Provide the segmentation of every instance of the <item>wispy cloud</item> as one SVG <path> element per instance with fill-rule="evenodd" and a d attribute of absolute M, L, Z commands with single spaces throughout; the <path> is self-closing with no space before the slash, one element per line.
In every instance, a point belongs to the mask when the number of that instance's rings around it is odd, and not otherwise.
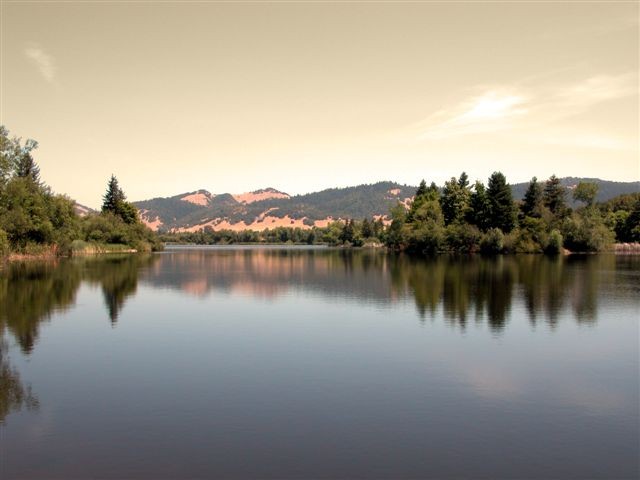
<path fill-rule="evenodd" d="M 634 72 L 617 75 L 595 75 L 570 83 L 546 85 L 529 85 L 525 82 L 517 87 L 507 86 L 479 87 L 473 89 L 478 92 L 450 106 L 445 107 L 421 121 L 406 127 L 400 135 L 408 142 L 442 141 L 470 135 L 486 134 L 509 131 L 523 139 L 522 133 L 536 131 L 540 134 L 540 141 L 546 143 L 567 144 L 575 142 L 577 148 L 605 148 L 616 149 L 625 148 L 620 141 L 602 137 L 598 139 L 586 133 L 577 132 L 567 137 L 563 134 L 554 135 L 555 125 L 568 118 L 583 114 L 596 106 L 605 102 L 621 99 L 638 94 L 638 75 Z"/>
<path fill-rule="evenodd" d="M 55 79 L 56 69 L 54 57 L 45 52 L 42 48 L 37 45 L 33 44 L 26 47 L 24 51 L 26 56 L 38 70 L 43 77 L 47 82 L 52 83 Z"/>
<path fill-rule="evenodd" d="M 492 89 L 466 100 L 455 106 L 441 110 L 412 126 L 412 130 L 416 131 L 418 140 L 437 139 L 444 139 L 457 136 L 491 132 L 509 128 L 513 120 L 527 113 L 526 105 L 527 97 L 521 93 L 504 89 Z"/>

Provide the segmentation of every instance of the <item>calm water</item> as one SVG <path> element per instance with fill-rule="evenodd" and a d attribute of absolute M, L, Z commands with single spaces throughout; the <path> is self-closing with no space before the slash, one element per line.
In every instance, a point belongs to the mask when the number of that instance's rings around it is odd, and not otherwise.
<path fill-rule="evenodd" d="M 639 475 L 640 430 L 639 363 L 640 257 L 588 256 L 550 259 L 538 256 L 420 260 L 378 253 L 315 249 L 202 248 L 172 249 L 159 255 L 80 259 L 50 263 L 12 264 L 0 272 L 0 478 L 504 478 L 633 478 Z"/>

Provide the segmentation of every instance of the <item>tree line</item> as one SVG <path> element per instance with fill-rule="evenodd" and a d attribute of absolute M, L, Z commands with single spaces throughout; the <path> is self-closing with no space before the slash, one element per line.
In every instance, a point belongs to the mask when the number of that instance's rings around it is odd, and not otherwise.
<path fill-rule="evenodd" d="M 582 182 L 572 189 L 572 196 L 579 206 L 573 210 L 566 201 L 569 191 L 554 174 L 544 182 L 539 182 L 536 177 L 532 177 L 522 201 L 514 201 L 509 184 L 502 172 L 494 172 L 489 178 L 486 186 L 478 180 L 472 187 L 465 172 L 457 178 L 453 177 L 440 189 L 433 183 L 428 187 L 423 179 L 408 210 L 400 204 L 391 211 L 392 222 L 386 233 L 385 243 L 393 250 L 423 253 L 453 252 L 520 253 L 557 253 L 565 249 L 575 252 L 595 252 L 607 249 L 615 242 L 640 242 L 640 194 L 625 195 L 625 200 L 614 207 L 612 203 L 595 204 L 598 187 L 596 183 Z"/>
<path fill-rule="evenodd" d="M 148 251 L 163 248 L 157 236 L 140 221 L 136 208 L 128 202 L 114 175 L 109 181 L 101 212 L 80 217 L 75 210 L 75 202 L 65 195 L 56 194 L 40 179 L 40 170 L 32 155 L 38 144 L 30 139 L 23 142 L 20 138 L 12 137 L 4 126 L 0 126 L 0 257 L 12 252 L 35 255 L 49 254 L 66 255 L 79 252 L 114 250 L 130 248 L 140 251 Z"/>

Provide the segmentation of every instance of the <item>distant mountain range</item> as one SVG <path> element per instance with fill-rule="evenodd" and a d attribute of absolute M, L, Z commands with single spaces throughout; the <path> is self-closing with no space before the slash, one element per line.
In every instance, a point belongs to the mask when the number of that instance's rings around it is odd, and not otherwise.
<path fill-rule="evenodd" d="M 314 226 L 324 226 L 336 219 L 386 217 L 396 202 L 409 203 L 417 187 L 386 181 L 373 184 L 365 184 L 352 187 L 328 189 L 308 194 L 291 196 L 272 187 L 241 194 L 214 194 L 206 190 L 199 190 L 168 197 L 134 202 L 143 221 L 152 229 L 158 231 L 196 231 L 207 226 L 217 230 L 227 229 L 236 230 L 252 229 L 259 230 L 281 226 L 307 228 Z M 581 181 L 593 181 L 599 185 L 597 201 L 604 201 L 619 195 L 640 191 L 640 182 L 616 182 L 590 178 L 566 177 L 560 181 L 571 190 Z M 517 201 L 524 196 L 528 182 L 511 185 L 514 197 Z M 569 194 L 567 200 L 572 201 Z"/>

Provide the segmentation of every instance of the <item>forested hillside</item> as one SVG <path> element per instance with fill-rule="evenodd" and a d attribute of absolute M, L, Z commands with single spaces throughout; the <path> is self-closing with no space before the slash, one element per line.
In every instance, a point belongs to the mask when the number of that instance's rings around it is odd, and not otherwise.
<path fill-rule="evenodd" d="M 291 196 L 271 188 L 240 195 L 224 194 L 215 195 L 205 190 L 190 192 L 166 198 L 158 198 L 134 203 L 140 211 L 141 218 L 152 228 L 162 231 L 176 229 L 193 231 L 208 226 L 214 229 L 229 229 L 240 230 L 248 228 L 257 230 L 279 226 L 292 226 L 306 228 L 313 226 L 325 226 L 329 220 L 353 218 L 373 218 L 379 216 L 389 217 L 390 209 L 399 202 L 408 205 L 417 187 L 386 181 L 344 188 L 333 188 L 302 195 Z M 589 178 L 568 177 L 559 179 L 561 185 L 570 191 L 581 182 L 593 182 L 599 187 L 595 201 L 600 202 L 622 195 L 640 191 L 640 182 L 615 182 Z M 514 201 L 523 200 L 529 182 L 510 185 Z M 252 194 L 256 200 L 249 203 L 240 200 Z M 567 197 L 568 205 L 577 206 L 572 197 Z M 275 197 L 261 199 L 268 193 Z"/>

